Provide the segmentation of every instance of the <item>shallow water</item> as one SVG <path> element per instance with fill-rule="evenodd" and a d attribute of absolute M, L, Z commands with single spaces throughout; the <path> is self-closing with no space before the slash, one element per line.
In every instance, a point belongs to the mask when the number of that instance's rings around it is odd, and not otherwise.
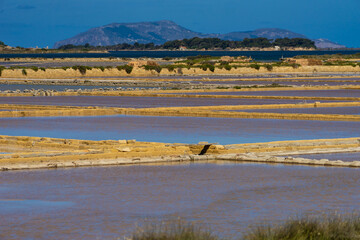
<path fill-rule="evenodd" d="M 345 153 L 337 153 L 319 154 L 308 154 L 298 155 L 294 155 L 295 157 L 299 157 L 311 159 L 315 159 L 320 160 L 320 159 L 337 160 L 341 160 L 345 162 L 354 161 L 360 161 L 360 152 L 349 152 Z"/>
<path fill-rule="evenodd" d="M 232 110 L 230 111 L 247 112 L 257 112 L 278 113 L 294 113 L 315 114 L 332 114 L 353 115 L 359 115 L 360 113 L 360 107 L 317 107 L 315 108 L 294 108 L 274 109 L 255 109 L 247 110 L 249 109 L 241 110 Z"/>
<path fill-rule="evenodd" d="M 108 88 L 108 86 L 101 86 L 81 85 L 44 85 L 40 84 L 38 85 L 18 84 L 0 84 L 0 91 L 10 90 L 13 91 L 19 90 L 22 91 L 27 89 L 29 90 L 34 89 L 53 90 L 60 91 L 64 91 L 67 89 L 73 89 L 77 90 L 78 89 L 91 89 Z M 126 87 L 121 87 L 124 88 L 128 88 Z"/>
<path fill-rule="evenodd" d="M 172 219 L 177 217 L 209 226 L 218 234 L 225 237 L 234 238 L 256 224 L 275 224 L 297 214 L 317 215 L 336 211 L 338 213 L 351 213 L 360 209 L 360 175 L 358 169 L 254 164 L 217 162 L 197 164 L 147 165 L 109 167 L 61 169 L 56 170 L 1 172 L 0 177 L 0 239 L 116 239 L 129 234 L 137 223 L 141 224 L 145 219 L 153 220 Z"/>
<path fill-rule="evenodd" d="M 197 143 L 200 141 L 207 141 L 213 143 L 228 144 L 262 142 L 273 141 L 330 138 L 338 138 L 359 137 L 360 133 L 360 122 L 321 121 L 288 120 L 266 119 L 244 119 L 222 118 L 177 117 L 132 116 L 121 116 L 87 117 L 42 117 L 20 118 L 4 118 L 0 119 L 0 133 L 4 135 L 36 136 L 45 137 L 66 138 L 100 140 L 107 139 L 136 139 L 140 141 L 162 142 Z"/>
<path fill-rule="evenodd" d="M 261 99 L 237 99 L 215 98 L 187 98 L 165 97 L 143 97 L 111 96 L 56 96 L 52 97 L 0 97 L 0 104 L 26 104 L 45 105 L 78 106 L 96 106 L 119 107 L 139 108 L 158 107 L 170 107 L 193 106 L 229 105 L 240 105 L 285 104 L 300 103 L 304 101 L 300 100 L 293 100 Z M 316 101 L 307 101 L 309 103 Z"/>
<path fill-rule="evenodd" d="M 276 83 L 281 85 L 290 86 L 324 86 L 328 85 L 328 86 L 349 85 L 360 85 L 360 81 L 358 82 L 353 82 L 349 81 L 345 82 L 325 81 L 315 81 L 317 80 L 311 81 L 312 80 L 304 81 L 287 81 L 283 80 L 279 81 L 275 80 L 271 81 L 250 81 L 243 80 L 239 81 L 191 81 L 191 83 L 214 84 L 224 84 L 238 86 L 244 85 L 248 86 L 259 85 L 269 85 L 273 83 Z"/>
<path fill-rule="evenodd" d="M 25 58 L 29 57 L 50 58 L 107 58 L 111 57 L 120 58 L 129 58 L 148 57 L 153 58 L 176 57 L 182 57 L 203 55 L 220 56 L 248 56 L 255 60 L 260 60 L 277 61 L 281 58 L 293 57 L 299 55 L 313 55 L 336 54 L 338 53 L 343 54 L 354 54 L 359 51 L 354 50 L 338 51 L 339 50 L 331 51 L 205 51 L 207 52 L 201 51 L 131 51 L 111 51 L 108 53 L 43 53 L 9 54 L 0 54 L 0 58 Z"/>
<path fill-rule="evenodd" d="M 296 96 L 319 97 L 356 97 L 360 98 L 360 90 L 348 90 L 343 89 L 339 90 L 302 90 L 284 91 L 278 90 L 280 91 L 251 91 L 229 92 L 213 92 L 191 93 L 187 93 L 185 94 L 206 95 L 239 95 L 262 96 Z"/>

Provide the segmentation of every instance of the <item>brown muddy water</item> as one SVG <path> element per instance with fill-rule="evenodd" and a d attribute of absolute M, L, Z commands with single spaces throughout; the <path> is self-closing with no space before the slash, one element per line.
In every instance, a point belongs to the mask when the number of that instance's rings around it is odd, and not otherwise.
<path fill-rule="evenodd" d="M 230 111 L 245 112 L 257 112 L 278 113 L 294 113 L 315 114 L 331 114 L 352 115 L 359 115 L 360 113 L 360 107 L 317 107 L 315 108 L 294 108 L 274 109 L 253 109 L 247 110 L 249 109 L 243 110 L 232 110 Z"/>
<path fill-rule="evenodd" d="M 292 140 L 360 137 L 360 122 L 324 121 L 289 120 L 267 119 L 204 118 L 198 117 L 170 117 L 117 115 L 119 116 L 85 117 L 40 117 L 18 118 L 0 118 L 0 134 L 4 135 L 23 136 L 32 136 L 77 139 L 102 140 L 109 139 L 135 139 L 139 141 L 175 143 L 197 143 L 200 141 L 207 141 L 211 143 L 229 144 Z"/>
<path fill-rule="evenodd" d="M 197 106 L 228 105 L 251 105 L 274 104 L 285 104 L 302 103 L 304 100 L 293 100 L 261 99 L 237 99 L 215 98 L 188 98 L 166 97 L 139 97 L 117 96 L 54 96 L 52 97 L 0 97 L 0 104 L 24 104 L 45 105 L 78 106 L 98 106 L 115 107 L 138 108 L 165 107 Z M 309 103 L 316 102 L 314 101 L 306 101 Z"/>
<path fill-rule="evenodd" d="M 120 239 L 132 232 L 136 224 L 140 225 L 145 221 L 155 221 L 178 218 L 177 217 L 209 227 L 222 237 L 235 238 L 258 224 L 276 224 L 296 215 L 320 215 L 324 213 L 350 213 L 358 211 L 360 207 L 360 176 L 359 169 L 255 164 L 226 162 L 208 162 L 204 163 L 162 165 L 146 165 L 48 170 L 0 172 L 0 239 L 6 240 L 13 239 Z"/>

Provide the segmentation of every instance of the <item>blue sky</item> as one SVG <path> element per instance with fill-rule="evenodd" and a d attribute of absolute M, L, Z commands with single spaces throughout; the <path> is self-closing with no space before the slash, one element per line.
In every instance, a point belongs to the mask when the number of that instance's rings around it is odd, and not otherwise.
<path fill-rule="evenodd" d="M 116 22 L 129 22 L 167 20 L 171 20 L 191 30 L 206 33 L 222 33 L 234 31 L 244 31 L 272 27 L 282 28 L 303 34 L 311 38 L 326 38 L 351 47 L 360 47 L 360 0 L 241 0 L 0 0 L 0 40 L 12 46 L 39 47 L 52 46 L 57 41 L 71 37 L 90 28 Z"/>

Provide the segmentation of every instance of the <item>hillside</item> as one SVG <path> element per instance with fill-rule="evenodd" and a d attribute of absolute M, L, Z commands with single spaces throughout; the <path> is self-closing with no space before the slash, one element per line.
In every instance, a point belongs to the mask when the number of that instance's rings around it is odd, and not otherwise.
<path fill-rule="evenodd" d="M 227 40 L 237 41 L 242 40 L 246 38 L 255 38 L 262 37 L 270 39 L 285 38 L 307 38 L 307 37 L 301 34 L 295 33 L 287 30 L 275 28 L 264 28 L 262 29 L 258 29 L 253 31 L 241 32 L 233 32 L 225 34 L 219 34 L 218 37 L 222 39 Z"/>
<path fill-rule="evenodd" d="M 151 22 L 129 23 L 115 23 L 91 29 L 86 32 L 77 35 L 71 38 L 55 43 L 54 48 L 58 48 L 59 46 L 68 44 L 79 45 L 83 45 L 87 43 L 94 46 L 100 46 L 115 45 L 121 43 L 127 43 L 132 44 L 136 42 L 141 43 L 148 43 L 161 44 L 167 41 L 186 38 L 199 37 L 203 37 L 208 36 L 203 34 L 194 32 L 178 25 L 173 22 L 164 20 L 165 21 Z"/>
<path fill-rule="evenodd" d="M 243 32 L 234 32 L 223 34 L 205 34 L 192 31 L 181 26 L 171 21 L 163 20 L 164 21 L 150 22 L 128 23 L 115 23 L 99 27 L 93 28 L 85 32 L 79 34 L 71 38 L 60 41 L 55 43 L 54 48 L 69 44 L 76 45 L 84 45 L 88 43 L 93 46 L 103 46 L 114 45 L 122 43 L 134 44 L 135 43 L 147 43 L 162 44 L 168 41 L 183 39 L 187 39 L 195 37 L 206 38 L 219 38 L 225 40 L 238 41 L 247 38 L 255 38 L 262 37 L 270 39 L 285 38 L 307 38 L 304 35 L 287 30 L 275 28 L 266 28 Z M 328 48 L 329 46 L 333 48 L 345 47 L 327 40 L 319 39 L 320 40 L 315 40 L 316 46 L 320 48 Z"/>

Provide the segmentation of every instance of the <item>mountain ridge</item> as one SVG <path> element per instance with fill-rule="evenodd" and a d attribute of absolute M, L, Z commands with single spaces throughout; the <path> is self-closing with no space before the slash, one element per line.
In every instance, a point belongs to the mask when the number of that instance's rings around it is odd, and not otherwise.
<path fill-rule="evenodd" d="M 179 25 L 169 20 L 159 20 L 161 21 L 149 22 L 119 23 L 114 23 L 92 28 L 85 32 L 80 33 L 72 37 L 55 43 L 54 48 L 69 44 L 78 45 L 83 45 L 87 43 L 94 46 L 101 46 L 114 45 L 122 43 L 134 44 L 135 42 L 142 43 L 147 43 L 162 44 L 168 41 L 197 37 L 203 38 L 207 37 L 218 38 L 225 40 L 239 41 L 245 38 L 253 38 L 262 37 L 270 39 L 281 38 L 308 38 L 304 35 L 287 30 L 278 28 L 262 28 L 251 31 L 238 31 L 222 34 L 215 34 L 217 33 L 207 34 L 193 31 Z M 315 43 L 317 43 L 317 47 L 324 48 L 341 48 L 346 47 L 326 39 L 314 39 Z"/>

